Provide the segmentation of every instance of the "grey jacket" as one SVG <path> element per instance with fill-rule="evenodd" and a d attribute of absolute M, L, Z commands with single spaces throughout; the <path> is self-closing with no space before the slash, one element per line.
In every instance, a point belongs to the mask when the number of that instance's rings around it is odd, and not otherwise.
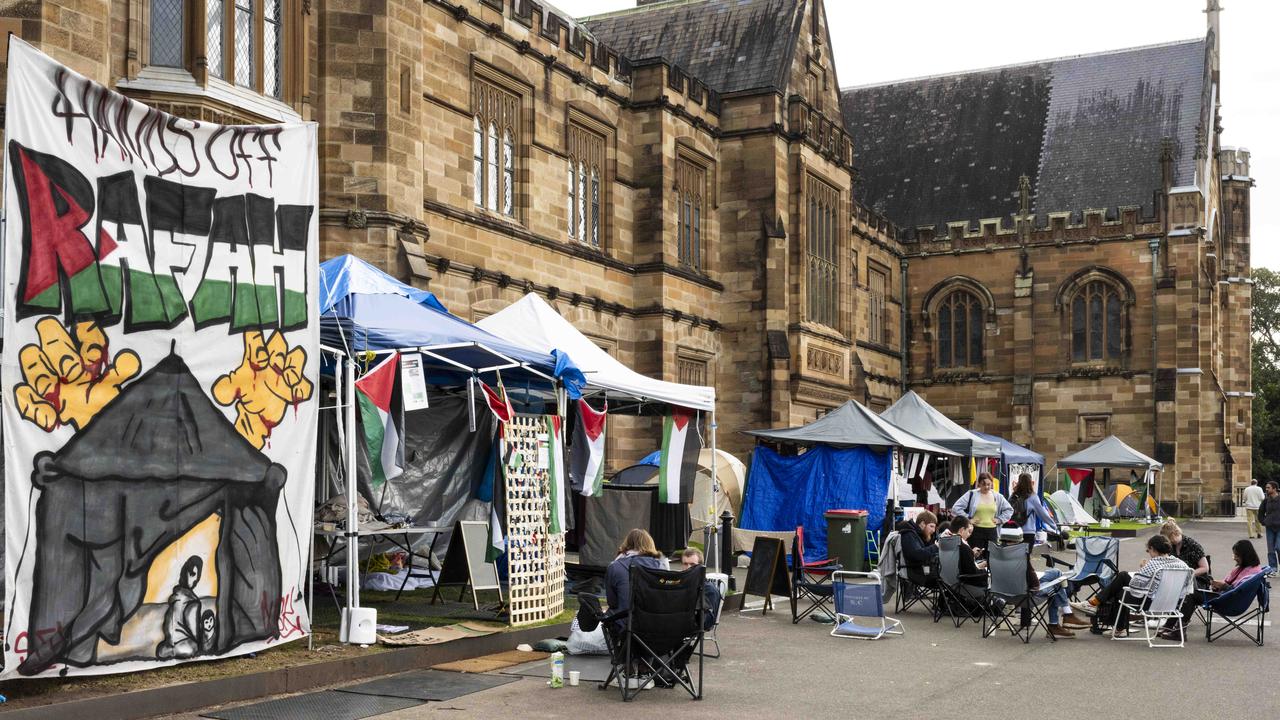
<path fill-rule="evenodd" d="M 972 518 L 978 502 L 978 491 L 974 489 L 967 492 L 955 503 L 951 509 L 953 513 Z M 993 490 L 992 494 L 996 503 L 996 526 L 1001 527 L 1013 516 L 1013 507 L 1005 497 Z"/>

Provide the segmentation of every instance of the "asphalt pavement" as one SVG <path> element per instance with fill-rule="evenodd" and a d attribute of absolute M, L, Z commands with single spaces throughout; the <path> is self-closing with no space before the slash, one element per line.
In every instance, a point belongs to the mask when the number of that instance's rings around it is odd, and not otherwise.
<path fill-rule="evenodd" d="M 435 702 L 379 716 L 378 720 L 414 720 L 437 717 L 606 718 L 613 720 L 636 717 L 727 718 L 829 717 L 852 718 L 1028 717 L 1102 718 L 1143 717 L 1274 717 L 1280 709 L 1276 670 L 1280 665 L 1280 636 L 1272 636 L 1261 649 L 1240 635 L 1206 644 L 1203 624 L 1193 619 L 1186 648 L 1153 649 L 1138 641 L 1120 642 L 1082 632 L 1053 644 L 1040 633 L 1027 645 L 1003 632 L 983 640 L 976 624 L 956 629 L 945 619 L 936 625 L 922 609 L 901 613 L 906 635 L 870 642 L 829 637 L 831 626 L 807 620 L 793 626 L 785 602 L 765 617 L 759 612 L 725 613 L 719 631 L 724 657 L 706 664 L 704 700 L 694 701 L 680 689 L 649 690 L 624 705 L 615 687 L 601 692 L 594 683 L 552 690 L 542 678 L 529 678 L 446 702 Z M 1212 557 L 1216 576 L 1224 575 L 1231 566 L 1230 544 L 1243 537 L 1244 523 L 1186 523 L 1184 532 L 1200 541 Z M 1122 541 L 1122 569 L 1136 568 L 1145 538 Z"/>

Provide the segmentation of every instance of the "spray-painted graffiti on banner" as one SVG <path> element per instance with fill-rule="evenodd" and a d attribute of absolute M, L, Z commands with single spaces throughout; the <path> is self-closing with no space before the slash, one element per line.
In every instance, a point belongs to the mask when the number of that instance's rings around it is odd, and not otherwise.
<path fill-rule="evenodd" d="M 250 652 L 309 634 L 310 620 L 299 593 L 305 582 L 314 477 L 317 257 L 315 126 L 307 123 L 233 128 L 178 119 L 125 98 L 72 72 L 13 38 L 8 69 L 4 274 L 3 414 L 5 445 L 5 560 L 4 677 L 115 673 Z"/>

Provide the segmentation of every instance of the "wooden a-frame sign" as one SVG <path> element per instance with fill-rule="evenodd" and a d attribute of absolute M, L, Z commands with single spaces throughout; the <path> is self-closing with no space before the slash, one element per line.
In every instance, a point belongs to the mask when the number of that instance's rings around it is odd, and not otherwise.
<path fill-rule="evenodd" d="M 765 603 L 762 613 L 766 613 L 772 606 L 772 595 L 791 597 L 791 581 L 785 558 L 785 547 L 781 538 L 757 537 L 753 545 L 752 554 L 742 595 L 745 606 L 745 595 L 758 595 L 764 597 Z"/>

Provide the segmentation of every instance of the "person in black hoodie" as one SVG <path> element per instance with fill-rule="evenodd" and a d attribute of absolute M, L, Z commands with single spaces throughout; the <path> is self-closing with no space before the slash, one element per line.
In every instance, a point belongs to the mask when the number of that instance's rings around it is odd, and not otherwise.
<path fill-rule="evenodd" d="M 937 516 L 929 511 L 922 511 L 914 520 L 902 522 L 899 526 L 903 560 L 905 565 L 910 568 L 918 568 L 926 566 L 937 560 L 938 552 L 935 536 L 938 524 Z"/>

